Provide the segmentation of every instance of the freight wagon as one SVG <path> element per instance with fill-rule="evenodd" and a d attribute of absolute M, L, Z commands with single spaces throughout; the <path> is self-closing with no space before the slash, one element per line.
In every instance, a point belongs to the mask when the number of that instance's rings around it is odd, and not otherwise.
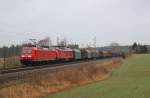
<path fill-rule="evenodd" d="M 90 54 L 89 51 L 85 50 L 86 49 L 81 49 L 81 57 L 82 59 L 86 59 L 90 58 Z"/>
<path fill-rule="evenodd" d="M 94 59 L 99 58 L 99 51 L 96 49 L 90 49 L 92 58 Z"/>
<path fill-rule="evenodd" d="M 73 49 L 73 56 L 74 60 L 81 60 L 81 53 L 80 49 Z"/>

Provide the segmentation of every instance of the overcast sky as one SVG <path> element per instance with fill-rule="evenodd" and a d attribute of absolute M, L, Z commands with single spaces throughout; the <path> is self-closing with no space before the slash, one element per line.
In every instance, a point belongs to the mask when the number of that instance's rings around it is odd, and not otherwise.
<path fill-rule="evenodd" d="M 117 42 L 122 45 L 132 44 L 134 41 L 145 44 L 150 44 L 150 0 L 0 0 L 0 46 L 14 44 L 19 44 L 26 41 L 31 38 L 40 39 L 49 36 L 55 44 L 56 40 L 57 35 L 61 38 L 65 37 L 71 42 L 82 44 L 86 45 L 88 43 L 92 43 L 94 36 L 98 37 L 97 38 L 97 45 L 100 46 L 108 45 L 112 42 Z"/>

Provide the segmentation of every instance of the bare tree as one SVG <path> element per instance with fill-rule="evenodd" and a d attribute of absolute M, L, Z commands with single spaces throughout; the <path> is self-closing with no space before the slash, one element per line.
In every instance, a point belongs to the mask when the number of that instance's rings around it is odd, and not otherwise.
<path fill-rule="evenodd" d="M 38 42 L 38 47 L 50 47 L 52 44 L 52 42 L 50 38 L 48 37 L 47 37 L 39 41 Z"/>

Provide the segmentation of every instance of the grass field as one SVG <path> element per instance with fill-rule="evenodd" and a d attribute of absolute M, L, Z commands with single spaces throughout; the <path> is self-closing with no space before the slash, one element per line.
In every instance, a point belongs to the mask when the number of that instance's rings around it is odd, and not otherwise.
<path fill-rule="evenodd" d="M 100 81 L 90 84 L 74 88 L 68 89 L 59 93 L 51 94 L 46 98 L 150 98 L 150 54 L 143 54 L 141 55 L 134 55 L 133 57 L 126 60 L 125 61 L 123 65 L 118 69 L 114 71 L 112 76 L 106 80 L 102 81 Z"/>

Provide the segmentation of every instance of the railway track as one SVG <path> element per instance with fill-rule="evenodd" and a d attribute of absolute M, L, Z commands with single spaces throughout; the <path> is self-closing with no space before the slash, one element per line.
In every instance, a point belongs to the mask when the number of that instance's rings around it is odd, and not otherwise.
<path fill-rule="evenodd" d="M 84 61 L 70 62 L 58 64 L 47 65 L 41 66 L 35 66 L 20 68 L 5 70 L 1 70 L 0 77 L 0 88 L 6 85 L 5 84 L 9 85 L 8 84 L 12 85 L 13 81 L 14 81 L 14 84 L 16 80 L 26 81 L 26 79 L 27 79 L 34 76 L 35 75 L 40 74 L 38 75 L 43 75 L 47 73 L 51 73 L 55 72 L 54 73 L 58 71 L 62 71 L 66 69 L 76 68 L 80 68 L 89 65 L 87 64 L 92 64 L 100 62 L 104 62 L 108 60 L 110 60 L 113 58 L 109 58 L 105 59 L 101 59 L 91 60 Z"/>
<path fill-rule="evenodd" d="M 94 61 L 96 60 L 82 60 L 80 61 L 76 61 L 68 62 L 56 63 L 52 63 L 45 65 L 31 66 L 23 66 L 14 68 L 4 69 L 0 69 L 0 74 L 4 74 L 8 73 L 19 72 L 29 70 L 33 70 L 45 68 L 50 67 L 60 66 L 74 64 L 78 64 L 79 63 L 80 64 L 81 63 Z M 102 59 L 100 60 L 104 60 L 106 59 Z M 107 57 L 106 61 L 108 59 Z M 95 59 L 98 60 L 100 59 Z"/>

